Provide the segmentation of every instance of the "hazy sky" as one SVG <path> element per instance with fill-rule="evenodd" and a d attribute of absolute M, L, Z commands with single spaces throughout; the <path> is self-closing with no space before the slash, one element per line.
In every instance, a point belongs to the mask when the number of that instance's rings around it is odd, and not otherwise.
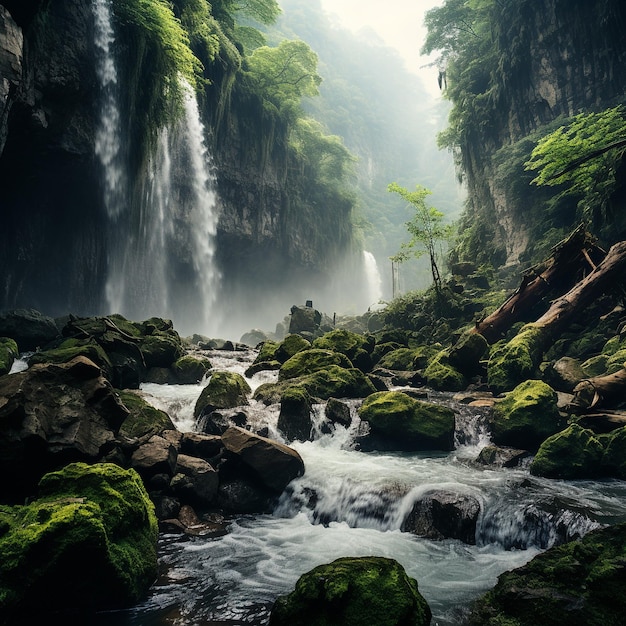
<path fill-rule="evenodd" d="M 419 51 L 424 42 L 425 32 L 423 25 L 424 13 L 432 7 L 442 5 L 442 0 L 321 0 L 323 8 L 330 14 L 338 17 L 342 25 L 356 32 L 363 28 L 372 28 L 386 44 L 397 49 L 406 62 L 407 68 L 419 74 L 429 92 L 438 95 L 437 73 L 435 68 L 419 69 L 430 60 L 420 55 Z"/>

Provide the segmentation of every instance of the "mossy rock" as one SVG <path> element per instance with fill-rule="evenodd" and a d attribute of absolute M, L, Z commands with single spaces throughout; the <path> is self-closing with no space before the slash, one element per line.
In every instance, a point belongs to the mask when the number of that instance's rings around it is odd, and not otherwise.
<path fill-rule="evenodd" d="M 282 432 L 286 439 L 291 442 L 295 440 L 304 441 L 310 440 L 311 437 L 312 425 L 311 415 L 312 411 L 312 400 L 306 389 L 296 386 L 290 386 L 283 392 L 280 403 L 280 412 L 277 424 L 278 429 Z"/>
<path fill-rule="evenodd" d="M 592 377 L 601 376 L 605 374 L 607 370 L 607 364 L 609 359 L 608 355 L 602 354 L 590 358 L 583 362 L 581 366 L 587 377 Z"/>
<path fill-rule="evenodd" d="M 138 474 L 133 470 L 125 470 L 115 464 L 96 464 L 74 463 L 57 472 L 45 475 L 40 482 L 40 498 L 27 506 L 0 506 L 0 553 L 0 601 L 4 616 L 15 614 L 25 621 L 27 616 L 40 610 L 45 612 L 123 608 L 138 602 L 145 594 L 157 575 L 157 546 L 158 528 L 153 506 Z"/>
<path fill-rule="evenodd" d="M 407 575 L 403 567 L 393 559 L 370 556 L 371 557 L 340 558 L 329 564 L 319 566 L 299 578 L 293 592 L 277 599 L 272 609 L 269 622 L 270 626 L 292 626 L 297 623 L 309 626 L 362 626 L 369 624 L 380 626 L 427 626 L 431 621 L 431 610 L 419 592 L 417 581 Z"/>
<path fill-rule="evenodd" d="M 131 438 L 139 438 L 151 434 L 159 434 L 166 430 L 175 430 L 175 427 L 167 413 L 152 406 L 136 393 L 129 391 L 118 391 L 120 398 L 125 407 L 130 411 L 130 415 L 125 420 L 120 428 L 119 433 L 124 436 Z"/>
<path fill-rule="evenodd" d="M 375 344 L 374 337 L 361 335 L 346 329 L 335 329 L 314 340 L 313 344 L 313 348 L 327 349 L 343 353 L 352 361 L 362 351 L 372 354 Z"/>
<path fill-rule="evenodd" d="M 173 364 L 171 368 L 175 379 L 178 384 L 192 384 L 201 382 L 207 374 L 212 368 L 212 364 L 208 358 L 189 355 L 185 355 L 180 358 Z"/>
<path fill-rule="evenodd" d="M 488 381 L 489 385 L 495 393 L 499 393 L 512 390 L 515 386 L 524 381 L 535 377 L 542 356 L 540 348 L 543 344 L 543 335 L 546 330 L 532 324 L 526 324 L 511 341 L 494 346 L 487 365 Z"/>
<path fill-rule="evenodd" d="M 316 349 L 313 348 L 299 352 L 284 362 L 279 371 L 279 381 L 301 377 L 327 368 L 333 365 L 345 368 L 352 368 L 352 364 L 346 356 L 341 353 L 323 349 Z"/>
<path fill-rule="evenodd" d="M 602 462 L 604 451 L 604 447 L 591 430 L 583 428 L 575 423 L 564 430 L 547 438 L 540 446 L 531 464 L 530 469 L 531 474 L 548 478 L 574 479 L 597 478 L 603 474 Z"/>
<path fill-rule="evenodd" d="M 276 351 L 281 343 L 275 341 L 267 340 L 261 346 L 256 358 L 253 362 L 253 364 L 260 363 L 260 362 L 277 361 Z"/>
<path fill-rule="evenodd" d="M 565 419 L 561 416 L 557 407 L 557 394 L 551 387 L 541 380 L 529 380 L 520 384 L 502 399 L 495 403 L 491 420 L 491 426 L 493 441 L 496 445 L 508 446 L 536 451 L 544 440 L 560 431 L 566 426 Z"/>
<path fill-rule="evenodd" d="M 602 348 L 601 354 L 608 356 L 612 356 L 618 351 L 624 349 L 625 347 L 620 336 L 617 335 L 607 340 Z"/>
<path fill-rule="evenodd" d="M 373 384 L 365 374 L 356 368 L 345 368 L 335 365 L 330 365 L 324 369 L 305 376 L 284 380 L 277 383 L 265 383 L 256 388 L 253 398 L 267 405 L 278 403 L 287 389 L 297 387 L 307 391 L 311 396 L 319 400 L 326 400 L 331 397 L 340 398 L 363 398 L 377 391 Z"/>
<path fill-rule="evenodd" d="M 160 334 L 149 335 L 141 339 L 140 348 L 147 368 L 156 367 L 170 367 L 185 354 L 181 339 L 176 334 L 158 333 Z"/>
<path fill-rule="evenodd" d="M 289 334 L 278 345 L 274 353 L 274 358 L 282 364 L 296 354 L 304 350 L 311 348 L 311 342 L 297 334 Z"/>
<path fill-rule="evenodd" d="M 378 361 L 377 366 L 381 368 L 398 371 L 412 371 L 424 368 L 433 353 L 426 348 L 411 348 L 401 347 L 390 351 L 383 355 Z"/>
<path fill-rule="evenodd" d="M 240 374 L 231 372 L 217 371 L 212 373 L 209 383 L 204 387 L 196 403 L 194 410 L 194 417 L 198 418 L 201 414 L 210 412 L 217 409 L 221 409 L 234 408 L 239 406 L 248 405 L 248 395 L 252 390 L 244 378 Z"/>
<path fill-rule="evenodd" d="M 91 360 L 102 369 L 105 376 L 109 379 L 112 371 L 112 364 L 107 354 L 100 344 L 92 338 L 84 339 L 69 338 L 60 342 L 56 347 L 33 354 L 28 361 L 30 366 L 41 363 L 51 363 L 55 364 L 66 363 L 78 356 L 83 356 Z"/>
<path fill-rule="evenodd" d="M 4 375 L 9 373 L 14 363 L 15 359 L 19 357 L 19 351 L 17 343 L 13 339 L 5 337 L 0 337 L 0 376 Z"/>
<path fill-rule="evenodd" d="M 618 350 L 612 355 L 607 359 L 605 375 L 612 374 L 623 369 L 626 361 L 626 348 Z"/>
<path fill-rule="evenodd" d="M 554 547 L 539 555 L 524 566 L 501 574 L 495 587 L 476 602 L 467 621 L 468 626 L 617 626 L 624 623 L 626 612 L 626 595 L 624 591 L 624 558 L 626 554 L 626 523 L 590 532 L 582 539 Z"/>
<path fill-rule="evenodd" d="M 626 426 L 616 430 L 609 435 L 606 442 L 606 446 L 602 462 L 606 473 L 611 476 L 624 480 L 626 480 Z"/>
<path fill-rule="evenodd" d="M 458 371 L 450 362 L 450 354 L 448 350 L 443 350 L 438 353 L 430 362 L 424 371 L 423 375 L 427 385 L 438 391 L 461 391 L 467 387 L 467 381 L 461 372 Z"/>
<path fill-rule="evenodd" d="M 380 360 L 387 354 L 395 350 L 402 348 L 406 348 L 406 346 L 397 342 L 385 342 L 383 343 L 377 343 L 372 353 L 372 360 L 374 364 L 379 364 Z"/>
<path fill-rule="evenodd" d="M 371 437 L 375 439 L 370 446 L 365 439 L 364 444 L 367 448 L 376 449 L 377 444 L 385 449 L 413 451 L 426 450 L 443 450 L 448 451 L 454 449 L 454 439 L 455 421 L 454 412 L 449 408 L 417 400 L 404 393 L 395 391 L 373 393 L 365 399 L 358 412 L 361 419 L 369 424 Z"/>

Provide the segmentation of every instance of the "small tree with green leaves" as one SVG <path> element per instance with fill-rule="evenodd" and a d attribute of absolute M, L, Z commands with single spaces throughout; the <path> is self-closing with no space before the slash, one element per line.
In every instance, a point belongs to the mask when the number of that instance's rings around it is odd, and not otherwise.
<path fill-rule="evenodd" d="M 432 192 L 421 185 L 417 185 L 415 191 L 410 191 L 394 182 L 388 185 L 388 191 L 396 193 L 415 208 L 415 216 L 405 225 L 412 238 L 407 242 L 403 243 L 399 252 L 390 259 L 394 262 L 402 262 L 411 257 L 418 258 L 428 253 L 434 287 L 437 293 L 440 294 L 442 284 L 438 261 L 437 245 L 450 239 L 452 235 L 452 226 L 444 223 L 444 214 L 433 207 L 427 206 L 426 199 Z"/>
<path fill-rule="evenodd" d="M 621 162 L 626 140 L 626 121 L 624 117 L 624 107 L 621 105 L 601 112 L 576 115 L 565 124 L 541 139 L 531 153 L 531 157 L 524 165 L 526 170 L 538 170 L 538 175 L 530 182 L 540 186 L 556 186 L 560 188 L 554 198 L 554 202 L 565 199 L 575 200 L 582 218 L 593 219 L 596 223 L 607 218 L 607 207 L 611 196 L 616 187 L 615 172 Z"/>

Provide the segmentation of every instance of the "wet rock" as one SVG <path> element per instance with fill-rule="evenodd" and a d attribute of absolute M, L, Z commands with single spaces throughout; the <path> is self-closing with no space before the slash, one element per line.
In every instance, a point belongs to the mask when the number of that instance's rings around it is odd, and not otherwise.
<path fill-rule="evenodd" d="M 183 454 L 177 454 L 176 473 L 172 479 L 170 486 L 174 494 L 183 502 L 206 509 L 213 503 L 216 498 L 219 480 L 217 471 L 206 460 Z"/>
<path fill-rule="evenodd" d="M 201 416 L 198 421 L 198 428 L 203 434 L 212 435 L 222 435 L 229 427 L 234 426 L 245 427 L 247 423 L 247 415 L 241 411 L 214 411 L 206 415 Z"/>
<path fill-rule="evenodd" d="M 194 384 L 202 381 L 212 368 L 211 362 L 208 358 L 194 355 L 185 355 L 174 362 L 170 369 L 176 384 Z"/>
<path fill-rule="evenodd" d="M 303 388 L 294 386 L 286 389 L 281 398 L 280 411 L 277 426 L 288 442 L 297 441 L 306 441 L 311 439 L 312 425 L 312 400 L 307 391 Z"/>
<path fill-rule="evenodd" d="M 299 352 L 284 362 L 279 371 L 279 381 L 296 378 L 314 373 L 326 369 L 332 365 L 338 366 L 344 368 L 351 368 L 352 364 L 346 356 L 340 353 L 324 349 L 310 349 Z"/>
<path fill-rule="evenodd" d="M 434 540 L 451 539 L 456 539 L 473 546 L 476 542 L 476 530 L 478 517 L 481 509 L 479 500 L 470 495 L 446 492 L 441 490 L 425 494 L 416 501 L 411 511 L 403 523 L 402 530 L 408 532 Z"/>
<path fill-rule="evenodd" d="M 109 382 L 103 377 L 99 367 L 84 357 L 78 357 L 68 363 L 56 365 L 35 365 L 24 371 L 0 378 L 0 471 L 13 477 L 3 487 L 2 500 L 7 501 L 23 501 L 26 496 L 31 494 L 40 478 L 47 472 L 73 461 L 96 461 L 113 448 L 118 430 L 129 414 Z"/>
<path fill-rule="evenodd" d="M 148 436 L 161 433 L 165 430 L 174 430 L 175 428 L 169 416 L 165 412 L 155 408 L 147 402 L 138 394 L 131 391 L 119 391 L 120 399 L 129 412 L 128 416 L 120 427 L 119 434 L 129 438 L 144 438 Z"/>
<path fill-rule="evenodd" d="M 313 343 L 313 348 L 326 349 L 344 354 L 354 366 L 365 372 L 369 372 L 372 368 L 373 362 L 371 354 L 375 345 L 375 339 L 371 336 L 365 336 L 342 328 L 333 330 L 316 339 Z"/>
<path fill-rule="evenodd" d="M 345 427 L 349 427 L 351 423 L 351 413 L 350 408 L 346 403 L 334 398 L 329 398 L 329 399 L 325 407 L 325 417 L 331 422 L 341 425 Z"/>
<path fill-rule="evenodd" d="M 240 459 L 266 487 L 278 493 L 282 492 L 289 482 L 304 473 L 304 464 L 299 454 L 291 448 L 280 443 L 254 434 L 237 427 L 230 427 L 222 436 L 222 441 L 226 449 Z"/>
<path fill-rule="evenodd" d="M 300 577 L 293 592 L 277 599 L 272 609 L 269 622 L 270 626 L 291 626 L 295 624 L 340 624 L 344 626 L 361 626 L 365 624 L 375 624 L 379 626 L 394 626 L 400 624 L 416 626 L 427 626 L 431 621 L 431 611 L 418 589 L 417 581 L 407 576 L 403 567 L 396 560 L 380 557 L 339 558 L 330 564 L 318 566 Z"/>
<path fill-rule="evenodd" d="M 216 537 L 225 536 L 228 532 L 228 526 L 223 517 L 216 514 L 211 515 L 206 518 L 200 518 L 192 507 L 188 505 L 183 505 L 177 515 L 163 520 L 160 524 L 161 529 L 166 532 L 181 532 L 191 536 Z"/>
<path fill-rule="evenodd" d="M 455 417 L 453 411 L 446 407 L 416 400 L 401 392 L 392 391 L 374 393 L 367 397 L 359 409 L 360 418 L 369 424 L 370 434 L 358 440 L 362 450 L 404 450 L 408 451 L 429 450 L 452 450 L 454 446 Z"/>
<path fill-rule="evenodd" d="M 569 357 L 563 357 L 550 364 L 543 373 L 543 378 L 547 384 L 557 391 L 572 393 L 574 388 L 583 379 L 588 377 L 579 360 Z"/>
<path fill-rule="evenodd" d="M 482 448 L 477 458 L 477 463 L 484 465 L 509 468 L 518 466 L 526 459 L 530 457 L 530 452 L 524 450 L 513 448 L 509 448 L 490 445 Z"/>
<path fill-rule="evenodd" d="M 179 449 L 182 454 L 194 456 L 205 459 L 213 464 L 213 460 L 218 458 L 224 448 L 220 436 L 193 432 L 181 433 L 180 445 Z"/>
<path fill-rule="evenodd" d="M 16 309 L 0 313 L 0 337 L 7 337 L 15 340 L 20 352 L 34 351 L 38 348 L 43 347 L 57 338 L 60 334 L 54 319 L 48 317 L 33 309 Z"/>
<path fill-rule="evenodd" d="M 146 480 L 155 475 L 161 473 L 165 473 L 172 477 L 175 473 L 178 454 L 175 446 L 165 438 L 160 436 L 153 436 L 145 443 L 136 448 L 131 457 L 131 467 L 138 471 L 141 476 Z"/>
<path fill-rule="evenodd" d="M 222 371 L 217 371 L 212 374 L 208 384 L 203 389 L 198 399 L 194 408 L 194 416 L 196 419 L 218 409 L 228 409 L 248 404 L 248 395 L 251 391 L 250 387 L 243 377 L 237 373 Z"/>

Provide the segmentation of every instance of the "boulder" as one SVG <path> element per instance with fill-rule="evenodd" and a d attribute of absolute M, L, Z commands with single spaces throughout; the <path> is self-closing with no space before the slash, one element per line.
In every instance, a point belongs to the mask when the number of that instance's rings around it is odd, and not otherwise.
<path fill-rule="evenodd" d="M 367 372 L 371 370 L 373 363 L 371 354 L 375 346 L 375 341 L 374 337 L 370 335 L 366 336 L 342 328 L 333 330 L 314 340 L 313 344 L 313 348 L 327 349 L 344 354 L 350 361 L 350 362 L 363 371 Z"/>
<path fill-rule="evenodd" d="M 327 368 L 332 365 L 347 368 L 351 368 L 352 364 L 346 356 L 340 353 L 324 349 L 312 349 L 314 348 L 299 352 L 284 362 L 279 371 L 279 381 L 301 377 Z"/>
<path fill-rule="evenodd" d="M 523 460 L 529 457 L 530 453 L 526 450 L 489 445 L 482 448 L 477 458 L 477 463 L 490 466 L 511 468 L 519 466 Z"/>
<path fill-rule="evenodd" d="M 34 309 L 16 309 L 0 313 L 0 337 L 7 337 L 13 339 L 17 344 L 20 352 L 29 352 L 45 346 L 57 338 L 60 334 L 54 319 L 43 315 Z"/>
<path fill-rule="evenodd" d="M 11 371 L 15 359 L 19 357 L 19 352 L 17 344 L 13 339 L 6 337 L 0 337 L 0 376 L 7 374 Z"/>
<path fill-rule="evenodd" d="M 83 357 L 77 357 L 68 363 L 51 365 L 34 365 L 24 371 L 0 378 L 0 471 L 12 477 L 3 488 L 1 498 L 7 502 L 22 502 L 26 496 L 31 494 L 40 478 L 46 473 L 73 461 L 95 462 L 113 447 L 119 428 L 130 414 L 109 382 L 101 374 L 100 367 Z"/>
<path fill-rule="evenodd" d="M 297 440 L 302 441 L 310 440 L 313 425 L 311 417 L 312 409 L 312 402 L 311 398 L 306 390 L 300 387 L 293 386 L 286 389 L 282 396 L 280 406 L 280 411 L 277 426 L 288 442 Z"/>
<path fill-rule="evenodd" d="M 299 454 L 291 448 L 278 442 L 257 435 L 238 427 L 230 427 L 222 436 L 222 442 L 228 451 L 239 458 L 247 467 L 251 469 L 262 484 L 277 493 L 282 492 L 289 482 L 299 476 L 303 475 L 305 470 L 303 461 Z"/>
<path fill-rule="evenodd" d="M 606 448 L 603 457 L 603 465 L 607 474 L 626 481 L 626 427 L 622 427 L 611 434 L 606 442 Z"/>
<path fill-rule="evenodd" d="M 157 522 L 153 506 L 138 475 L 132 470 L 125 470 L 116 465 L 73 463 L 57 472 L 46 474 L 40 482 L 38 499 L 26 506 L 0 506 L 0 551 L 4 557 L 0 560 L 0 593 L 4 621 L 19 617 L 19 622 L 47 621 L 36 617 L 39 610 L 46 615 L 124 608 L 133 605 L 143 598 L 157 575 Z"/>
<path fill-rule="evenodd" d="M 453 363 L 458 361 L 451 360 L 451 354 L 449 350 L 443 350 L 436 354 L 430 361 L 423 374 L 425 380 L 427 384 L 434 389 L 440 391 L 459 391 L 467 388 L 467 380 L 463 374 L 457 369 Z"/>
<path fill-rule="evenodd" d="M 260 329 L 251 329 L 251 330 L 243 334 L 240 339 L 241 343 L 253 348 L 260 344 L 268 339 L 266 333 Z"/>
<path fill-rule="evenodd" d="M 578 382 L 588 377 L 579 360 L 569 357 L 563 357 L 549 365 L 543 373 L 543 380 L 555 390 L 568 393 L 572 393 Z"/>
<path fill-rule="evenodd" d="M 530 474 L 551 478 L 572 479 L 597 478 L 603 474 L 602 460 L 604 452 L 604 448 L 593 432 L 576 424 L 573 424 L 564 430 L 547 438 L 540 446 L 530 466 Z"/>
<path fill-rule="evenodd" d="M 130 463 L 132 468 L 136 470 L 146 481 L 158 474 L 165 474 L 171 477 L 175 474 L 178 454 L 176 447 L 167 439 L 161 436 L 155 435 L 150 438 L 147 442 L 140 445 L 133 451 Z"/>
<path fill-rule="evenodd" d="M 119 391 L 120 400 L 130 413 L 120 427 L 119 434 L 129 438 L 144 438 L 156 434 L 160 434 L 166 430 L 173 430 L 176 429 L 168 414 L 161 410 L 157 409 L 144 400 L 140 395 L 132 391 Z"/>
<path fill-rule="evenodd" d="M 219 479 L 217 472 L 207 460 L 183 454 L 177 454 L 176 473 L 173 478 L 170 485 L 173 492 L 179 499 L 183 503 L 189 504 L 203 508 L 209 507 L 214 501 L 217 495 Z"/>
<path fill-rule="evenodd" d="M 352 420 L 350 406 L 343 402 L 335 398 L 329 398 L 325 407 L 325 416 L 329 421 L 346 427 L 350 426 Z"/>
<path fill-rule="evenodd" d="M 493 441 L 496 445 L 508 446 L 526 449 L 535 452 L 546 438 L 562 430 L 565 426 L 565 419 L 560 415 L 557 405 L 557 395 L 551 387 L 539 380 L 529 380 L 520 384 L 502 399 L 495 403 L 490 421 Z"/>
<path fill-rule="evenodd" d="M 434 540 L 457 539 L 469 545 L 475 545 L 477 521 L 481 510 L 480 502 L 473 495 L 454 493 L 443 491 L 434 491 L 422 495 L 414 504 L 410 512 L 403 522 L 401 530 Z"/>
<path fill-rule="evenodd" d="M 381 557 L 369 556 L 341 558 L 329 564 L 321 565 L 306 573 L 297 582 L 294 591 L 277 599 L 271 611 L 269 626 L 292 626 L 296 624 L 340 624 L 344 626 L 361 626 L 368 624 L 379 626 L 428 626 L 431 621 L 431 610 L 419 592 L 417 581 L 407 575 L 403 567 L 395 560 Z"/>
<path fill-rule="evenodd" d="M 191 384 L 200 383 L 212 368 L 212 364 L 208 358 L 192 355 L 185 355 L 175 361 L 171 368 L 176 384 Z"/>
<path fill-rule="evenodd" d="M 217 409 L 226 409 L 246 405 L 248 404 L 248 395 L 251 391 L 250 387 L 243 377 L 237 373 L 221 371 L 212 372 L 209 382 L 203 389 L 196 403 L 194 410 L 194 416 L 196 419 Z"/>
<path fill-rule="evenodd" d="M 300 352 L 311 348 L 311 342 L 297 334 L 292 334 L 286 336 L 276 347 L 274 354 L 274 358 L 280 362 L 281 364 L 285 362 L 296 354 Z"/>
<path fill-rule="evenodd" d="M 479 599 L 473 606 L 467 622 L 468 626 L 484 626 L 488 624 L 509 624 L 518 626 L 553 625 L 588 625 L 623 624 L 626 611 L 626 596 L 623 592 L 624 586 L 624 555 L 626 551 L 626 523 L 590 532 L 581 539 L 554 547 L 537 556 L 524 566 L 502 574 L 494 588 Z"/>
<path fill-rule="evenodd" d="M 373 449 L 414 451 L 425 450 L 452 450 L 454 446 L 455 417 L 453 411 L 449 408 L 417 400 L 404 393 L 396 391 L 376 392 L 367 397 L 359 409 L 359 417 L 370 426 L 370 434 L 358 440 L 362 450 L 375 450 Z"/>
<path fill-rule="evenodd" d="M 224 448 L 220 436 L 193 432 L 181 433 L 180 444 L 180 452 L 187 455 L 199 457 L 208 461 L 215 466 L 214 462 L 221 454 Z"/>
<path fill-rule="evenodd" d="M 177 513 L 175 518 L 164 519 L 159 526 L 169 532 L 181 532 L 190 536 L 200 536 L 213 538 L 223 536 L 227 534 L 227 525 L 223 517 L 213 513 L 209 519 L 201 519 L 190 505 L 183 505 Z"/>
<path fill-rule="evenodd" d="M 289 334 L 296 334 L 309 333 L 315 336 L 321 334 L 319 328 L 322 320 L 322 316 L 320 312 L 308 306 L 301 306 L 293 305 L 290 310 L 291 314 L 289 326 Z"/>

